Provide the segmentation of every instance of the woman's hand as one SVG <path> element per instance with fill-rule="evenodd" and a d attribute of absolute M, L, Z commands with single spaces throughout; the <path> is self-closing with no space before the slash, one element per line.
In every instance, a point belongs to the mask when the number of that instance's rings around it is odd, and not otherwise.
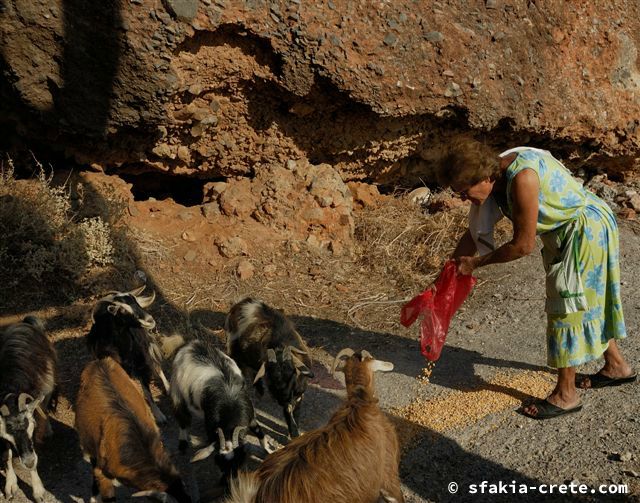
<path fill-rule="evenodd" d="M 465 256 L 460 257 L 456 258 L 457 268 L 458 273 L 462 275 L 471 275 L 477 266 L 478 265 L 477 261 L 477 257 Z"/>

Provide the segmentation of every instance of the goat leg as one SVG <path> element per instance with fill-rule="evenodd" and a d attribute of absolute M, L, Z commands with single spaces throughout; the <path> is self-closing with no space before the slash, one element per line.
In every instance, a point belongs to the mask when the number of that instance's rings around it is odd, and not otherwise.
<path fill-rule="evenodd" d="M 266 452 L 268 454 L 272 453 L 274 450 L 269 444 L 267 437 L 258 422 L 254 419 L 249 425 L 249 429 L 253 435 L 257 437 L 262 447 Z"/>
<path fill-rule="evenodd" d="M 165 393 L 166 394 L 168 395 L 170 391 L 170 385 L 162 369 L 163 368 L 159 368 L 157 373 L 164 387 Z"/>
<path fill-rule="evenodd" d="M 43 503 L 44 501 L 45 490 L 37 470 L 37 460 L 35 466 L 30 470 L 31 478 L 31 482 L 34 502 L 35 501 L 38 503 Z"/>
<path fill-rule="evenodd" d="M 37 407 L 36 412 L 38 419 L 36 419 L 37 430 L 36 439 L 37 443 L 41 442 L 43 438 L 47 438 L 52 436 L 53 432 L 51 424 L 45 408 Z"/>
<path fill-rule="evenodd" d="M 153 397 L 150 390 L 149 385 L 145 383 L 142 387 L 144 392 L 145 398 L 149 405 L 155 419 L 158 424 L 165 424 L 167 421 L 166 416 L 162 412 L 154 401 Z"/>
<path fill-rule="evenodd" d="M 101 468 L 94 466 L 93 471 L 93 479 L 91 503 L 115 501 L 115 489 L 113 483 L 113 481 L 105 476 Z"/>
<path fill-rule="evenodd" d="M 284 412 L 285 418 L 291 439 L 300 435 L 297 423 L 297 418 L 298 414 L 296 411 L 298 405 L 290 403 L 284 407 Z"/>
<path fill-rule="evenodd" d="M 17 477 L 13 468 L 12 459 L 12 453 L 11 448 L 7 446 L 7 449 L 5 453 L 6 479 L 5 484 L 5 499 L 12 499 L 16 495 L 18 488 Z"/>
<path fill-rule="evenodd" d="M 259 397 L 263 397 L 263 396 L 265 392 L 265 387 L 264 380 L 265 379 L 261 378 L 254 382 L 254 387 Z"/>
<path fill-rule="evenodd" d="M 180 404 L 174 405 L 174 413 L 180 429 L 179 434 L 179 449 L 181 453 L 185 453 L 189 446 L 189 428 L 191 424 L 191 414 L 183 400 L 180 400 Z"/>

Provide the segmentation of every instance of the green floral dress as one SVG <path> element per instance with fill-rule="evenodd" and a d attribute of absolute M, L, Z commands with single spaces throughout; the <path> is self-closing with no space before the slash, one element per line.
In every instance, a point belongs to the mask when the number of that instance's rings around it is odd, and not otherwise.
<path fill-rule="evenodd" d="M 511 185 L 515 176 L 524 169 L 532 169 L 538 176 L 540 184 L 537 232 L 544 244 L 542 252 L 546 273 L 547 350 L 549 366 L 559 368 L 572 367 L 599 358 L 607 348 L 609 340 L 626 338 L 626 332 L 621 302 L 618 229 L 615 217 L 606 203 L 583 187 L 558 160 L 546 151 L 526 149 L 519 151 L 517 158 L 507 167 L 507 207 L 501 209 L 509 219 L 512 214 Z"/>

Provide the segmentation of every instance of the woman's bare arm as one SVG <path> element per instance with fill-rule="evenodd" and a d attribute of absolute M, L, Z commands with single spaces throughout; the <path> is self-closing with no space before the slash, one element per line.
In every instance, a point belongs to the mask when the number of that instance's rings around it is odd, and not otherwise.
<path fill-rule="evenodd" d="M 514 235 L 510 241 L 489 254 L 479 257 L 463 256 L 459 257 L 459 271 L 464 274 L 470 274 L 475 268 L 494 263 L 509 262 L 530 254 L 535 249 L 535 243 L 538 208 L 539 181 L 536 173 L 530 169 L 525 169 L 516 175 L 512 183 L 513 221 Z"/>

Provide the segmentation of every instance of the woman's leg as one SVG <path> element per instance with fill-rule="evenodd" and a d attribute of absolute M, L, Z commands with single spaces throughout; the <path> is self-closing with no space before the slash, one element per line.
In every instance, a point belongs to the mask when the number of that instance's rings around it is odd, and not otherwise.
<path fill-rule="evenodd" d="M 558 380 L 555 388 L 547 398 L 547 401 L 558 407 L 565 409 L 570 409 L 578 405 L 580 401 L 577 392 L 575 384 L 575 376 L 576 374 L 575 367 L 558 368 Z M 524 408 L 524 411 L 527 415 L 536 416 L 538 412 L 536 405 L 532 404 Z"/>

